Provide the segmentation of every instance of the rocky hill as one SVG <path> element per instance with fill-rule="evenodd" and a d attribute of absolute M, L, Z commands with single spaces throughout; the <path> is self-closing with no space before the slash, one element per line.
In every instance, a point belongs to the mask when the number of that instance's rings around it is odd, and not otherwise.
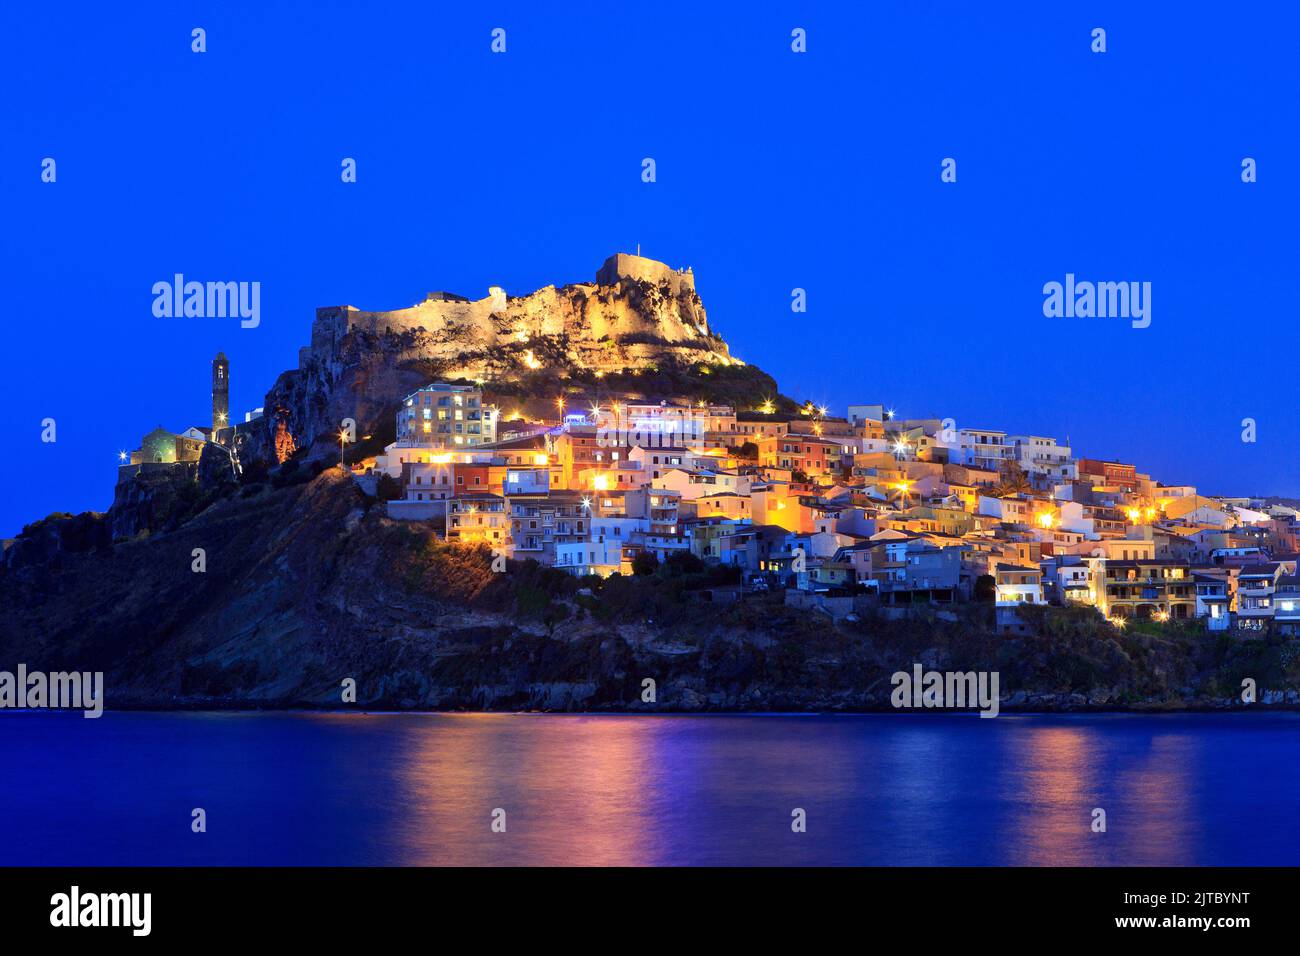
<path fill-rule="evenodd" d="M 583 581 L 527 561 L 493 574 L 489 552 L 446 545 L 425 525 L 392 521 L 351 476 L 336 469 L 295 467 L 275 481 L 219 486 L 182 508 L 156 488 L 154 501 L 171 501 L 165 525 L 113 544 L 103 516 L 54 516 L 30 529 L 0 568 L 0 664 L 26 663 L 31 670 L 103 670 L 109 707 L 342 706 L 342 681 L 356 680 L 357 706 L 392 708 L 607 710 L 889 710 L 890 674 L 919 662 L 935 670 L 999 670 L 1006 709 L 1232 707 L 1243 675 L 1257 679 L 1266 705 L 1300 703 L 1300 666 L 1286 646 L 1226 641 L 1195 627 L 1117 632 L 1089 608 L 1040 616 L 1033 635 L 1010 639 L 993 631 L 989 606 L 968 606 L 957 621 L 932 614 L 901 622 L 872 616 L 844 624 L 784 605 L 780 592 L 714 604 L 705 594 L 729 583 L 728 572 L 683 559 L 646 576 Z M 658 698 L 651 705 L 640 698 L 645 678 L 655 680 Z M 194 570 L 194 549 L 204 550 L 206 570 Z"/>
<path fill-rule="evenodd" d="M 546 287 L 518 297 L 495 287 L 477 301 L 448 292 L 434 292 L 413 307 L 392 311 L 365 311 L 349 306 L 318 308 L 309 344 L 300 350 L 298 367 L 282 374 L 265 399 L 266 416 L 253 432 L 245 455 L 272 460 L 278 447 L 318 447 L 323 455 L 344 418 L 352 418 L 364 432 L 388 433 L 400 399 L 434 379 L 475 381 L 512 395 L 524 383 L 528 391 L 549 393 L 606 379 L 602 389 L 617 397 L 618 390 L 631 396 L 650 379 L 667 375 L 694 400 L 704 393 L 725 397 L 723 390 L 741 383 L 747 401 L 777 393 L 773 380 L 732 356 L 726 342 L 711 330 L 690 270 L 675 270 L 651 259 L 620 254 L 609 257 L 592 282 Z"/>
<path fill-rule="evenodd" d="M 784 404 L 769 376 L 735 359 L 707 322 L 690 273 L 637 257 L 613 256 L 594 281 L 511 297 L 497 289 L 477 302 L 441 292 L 398 312 L 362 312 L 349 307 L 321 309 L 296 370 L 284 373 L 266 398 L 267 416 L 248 429 L 241 472 L 216 444 L 192 465 L 149 468 L 120 486 L 109 514 L 52 515 L 25 528 L 0 557 L 0 671 L 24 662 L 31 670 L 103 670 L 111 706 L 339 706 L 344 679 L 357 681 L 357 705 L 379 707 L 542 709 L 885 709 L 891 673 L 922 661 L 928 668 L 999 670 L 1009 705 L 1036 708 L 1230 706 L 1243 675 L 1254 677 L 1276 704 L 1300 702 L 1300 666 L 1290 645 L 1230 641 L 1196 627 L 1157 626 L 1153 633 L 1117 632 L 1090 608 L 1041 614 L 1030 637 L 1010 639 L 992 632 L 990 607 L 971 604 L 956 620 L 932 614 L 901 622 L 873 616 L 849 624 L 785 606 L 780 591 L 719 604 L 705 598 L 737 573 L 684 557 L 646 576 L 580 580 L 526 561 L 492 574 L 488 552 L 445 545 L 430 527 L 388 520 L 376 487 L 328 466 L 339 421 L 353 417 L 362 430 L 391 430 L 396 405 L 408 392 L 437 378 L 483 380 L 487 389 L 514 398 L 573 390 L 738 403 L 767 395 Z M 640 700 L 646 677 L 660 688 L 654 705 Z"/>

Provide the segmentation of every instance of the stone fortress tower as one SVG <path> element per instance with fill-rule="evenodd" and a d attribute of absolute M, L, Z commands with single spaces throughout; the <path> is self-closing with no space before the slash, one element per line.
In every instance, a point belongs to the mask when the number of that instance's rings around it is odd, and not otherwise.
<path fill-rule="evenodd" d="M 216 440 L 216 433 L 230 424 L 229 417 L 229 362 L 223 351 L 218 353 L 212 364 L 212 438 Z"/>

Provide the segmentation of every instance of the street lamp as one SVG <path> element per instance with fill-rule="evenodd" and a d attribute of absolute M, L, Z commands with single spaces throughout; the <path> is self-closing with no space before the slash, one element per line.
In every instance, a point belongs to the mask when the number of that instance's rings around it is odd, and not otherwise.
<path fill-rule="evenodd" d="M 911 482 L 906 480 L 898 482 L 897 487 L 901 494 L 899 494 L 905 508 L 906 506 L 906 502 Z"/>

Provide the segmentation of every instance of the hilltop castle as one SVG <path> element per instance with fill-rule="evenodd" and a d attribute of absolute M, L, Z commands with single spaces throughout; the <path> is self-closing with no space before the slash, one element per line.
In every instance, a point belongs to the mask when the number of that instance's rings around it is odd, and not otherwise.
<path fill-rule="evenodd" d="M 538 367 L 530 357 L 541 339 L 566 349 L 565 363 L 577 367 L 611 370 L 651 365 L 665 349 L 682 350 L 684 361 L 735 365 L 724 342 L 709 330 L 707 316 L 695 288 L 692 269 L 673 269 L 665 263 L 637 255 L 618 253 L 607 258 L 592 282 L 558 287 L 551 285 L 522 296 L 509 296 L 501 286 L 492 286 L 484 298 L 474 300 L 446 291 L 432 292 L 412 307 L 387 311 L 365 311 L 349 305 L 318 308 L 310 345 L 300 349 L 299 368 L 304 371 L 312 361 L 331 362 L 345 336 L 398 334 L 411 337 L 410 358 L 447 359 L 465 362 L 456 372 L 468 378 L 490 378 Z"/>

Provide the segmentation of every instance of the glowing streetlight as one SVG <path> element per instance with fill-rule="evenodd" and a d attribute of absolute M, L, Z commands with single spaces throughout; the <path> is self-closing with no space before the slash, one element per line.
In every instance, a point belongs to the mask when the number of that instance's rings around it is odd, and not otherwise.
<path fill-rule="evenodd" d="M 899 496 L 905 508 L 912 481 L 904 479 L 898 482 L 895 486 L 900 494 Z"/>
<path fill-rule="evenodd" d="M 762 403 L 759 410 L 762 414 L 769 415 L 774 414 L 775 408 L 773 401 L 770 399 L 765 399 Z"/>
<path fill-rule="evenodd" d="M 128 457 L 127 453 L 122 449 L 118 454 L 119 461 L 123 462 L 127 461 Z"/>

